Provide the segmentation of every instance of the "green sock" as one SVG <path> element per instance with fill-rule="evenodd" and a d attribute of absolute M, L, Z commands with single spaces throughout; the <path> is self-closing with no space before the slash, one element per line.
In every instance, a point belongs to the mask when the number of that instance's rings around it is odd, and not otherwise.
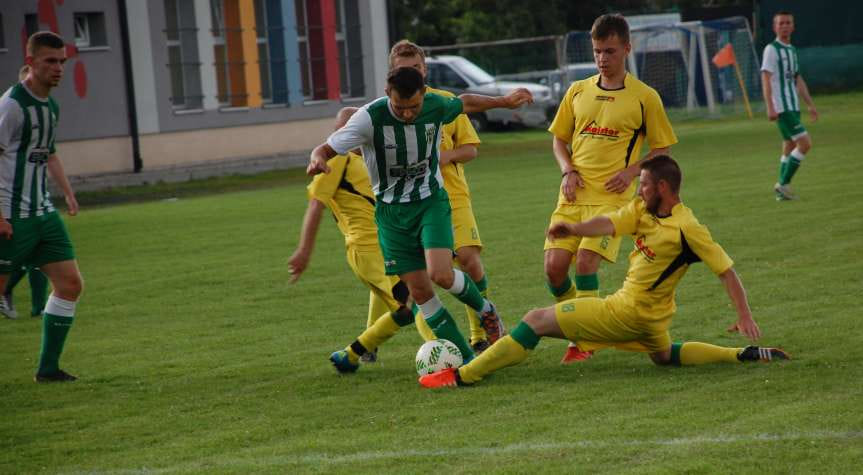
<path fill-rule="evenodd" d="M 48 287 L 49 282 L 46 276 L 37 268 L 30 268 L 29 271 L 28 276 L 31 289 L 31 316 L 37 316 L 43 313 L 47 301 Z"/>
<path fill-rule="evenodd" d="M 511 336 L 515 341 L 528 350 L 533 350 L 538 345 L 540 338 L 529 325 L 522 321 L 516 328 L 511 331 Z"/>
<path fill-rule="evenodd" d="M 464 284 L 463 289 L 457 293 L 450 291 L 458 300 L 474 309 L 477 312 L 482 312 L 485 302 L 485 300 L 481 294 L 477 286 L 467 274 L 457 269 L 453 269 L 457 280 L 463 280 Z"/>
<path fill-rule="evenodd" d="M 801 163 L 801 161 L 797 159 L 792 156 L 789 160 L 788 163 L 780 180 L 780 184 L 785 185 L 790 183 L 794 175 L 798 169 Z"/>
<path fill-rule="evenodd" d="M 780 184 L 783 184 L 782 180 L 786 170 L 789 159 L 789 157 L 784 155 L 780 157 L 780 163 L 778 180 Z"/>
<path fill-rule="evenodd" d="M 7 281 L 6 286 L 4 290 L 4 294 L 11 294 L 14 288 L 23 278 L 27 273 L 26 268 L 18 268 L 10 273 L 9 277 Z"/>
<path fill-rule="evenodd" d="M 572 287 L 572 282 L 568 274 L 565 279 L 559 287 L 555 287 L 548 281 L 546 281 L 546 286 L 552 295 L 556 298 L 561 296 L 569 292 Z"/>
<path fill-rule="evenodd" d="M 65 341 L 69 331 L 74 321 L 74 316 L 60 316 L 49 313 L 46 313 L 43 318 L 43 327 L 42 344 L 39 363 L 38 374 L 48 374 L 53 373 L 59 370 L 59 360 L 62 353 Z"/>
<path fill-rule="evenodd" d="M 457 346 L 462 353 L 465 364 L 474 358 L 474 353 L 467 341 L 461 333 L 452 317 L 444 307 L 441 307 L 433 316 L 425 318 L 429 326 L 430 326 L 436 337 L 450 341 Z"/>
<path fill-rule="evenodd" d="M 575 275 L 576 291 L 576 295 L 578 298 L 585 297 L 597 297 L 599 285 L 597 273 L 591 273 L 593 274 Z"/>

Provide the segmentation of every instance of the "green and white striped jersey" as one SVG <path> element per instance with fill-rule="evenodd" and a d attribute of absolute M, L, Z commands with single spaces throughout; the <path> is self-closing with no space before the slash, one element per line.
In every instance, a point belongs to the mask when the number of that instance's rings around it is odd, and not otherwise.
<path fill-rule="evenodd" d="M 785 44 L 776 39 L 764 48 L 761 71 L 771 72 L 770 81 L 772 92 L 772 102 L 777 113 L 800 110 L 796 82 L 799 71 L 798 57 L 796 48 L 789 44 Z"/>
<path fill-rule="evenodd" d="M 382 97 L 364 106 L 355 113 L 344 127 L 330 135 L 326 142 L 340 155 L 360 147 L 377 201 L 388 204 L 414 202 L 427 198 L 444 186 L 439 166 L 439 147 L 442 124 L 453 121 L 463 110 L 461 99 L 426 93 L 420 114 L 413 123 L 406 123 L 398 119 L 391 110 L 388 98 Z"/>
<path fill-rule="evenodd" d="M 5 219 L 34 217 L 55 211 L 48 194 L 46 173 L 48 157 L 55 153 L 55 134 L 59 112 L 57 103 L 51 98 L 42 99 L 34 95 L 22 82 L 8 89 L 0 99 L 0 211 Z"/>

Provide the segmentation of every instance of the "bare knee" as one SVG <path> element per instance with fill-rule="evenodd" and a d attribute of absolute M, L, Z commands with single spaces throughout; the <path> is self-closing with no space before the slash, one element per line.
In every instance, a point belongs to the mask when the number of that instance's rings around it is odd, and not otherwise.
<path fill-rule="evenodd" d="M 554 253 L 549 253 L 547 252 L 545 256 L 544 263 L 545 273 L 550 284 L 556 287 L 560 286 L 564 281 L 568 274 L 571 256 L 564 258 L 561 256 Z"/>
<path fill-rule="evenodd" d="M 54 288 L 53 293 L 64 300 L 77 301 L 83 290 L 83 280 L 79 273 L 74 275 L 66 276 L 51 283 Z"/>
<path fill-rule="evenodd" d="M 592 251 L 584 250 L 580 250 L 577 255 L 576 266 L 576 275 L 586 275 L 596 273 L 598 270 L 602 257 L 598 254 Z"/>
<path fill-rule="evenodd" d="M 451 288 L 454 282 L 454 273 L 452 267 L 448 267 L 443 269 L 432 269 L 429 271 L 429 275 L 432 281 L 439 286 L 445 289 Z"/>
<path fill-rule="evenodd" d="M 464 271 L 469 274 L 472 279 L 476 281 L 482 278 L 484 274 L 484 270 L 481 262 L 479 248 L 475 246 L 466 246 L 456 250 L 456 257 L 460 267 Z"/>
<path fill-rule="evenodd" d="M 522 321 L 532 328 L 536 333 L 536 329 L 541 326 L 544 318 L 544 313 L 543 315 L 542 309 L 534 309 L 530 311 L 523 317 Z"/>
<path fill-rule="evenodd" d="M 806 154 L 810 150 L 812 145 L 811 140 L 808 135 L 806 135 L 797 141 L 797 148 L 802 154 Z"/>

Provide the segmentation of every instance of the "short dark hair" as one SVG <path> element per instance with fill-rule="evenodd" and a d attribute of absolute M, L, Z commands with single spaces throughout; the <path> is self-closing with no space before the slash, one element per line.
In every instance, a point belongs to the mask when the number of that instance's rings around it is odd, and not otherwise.
<path fill-rule="evenodd" d="M 400 67 L 388 72 L 387 81 L 388 86 L 398 92 L 399 96 L 406 99 L 412 97 L 418 92 L 422 91 L 424 87 L 424 82 L 422 74 L 416 69 L 411 67 Z"/>
<path fill-rule="evenodd" d="M 643 161 L 639 164 L 640 169 L 649 171 L 655 181 L 663 180 L 667 182 L 671 188 L 672 192 L 676 194 L 679 193 L 682 180 L 682 173 L 676 161 L 667 155 L 657 155 L 647 160 Z"/>
<path fill-rule="evenodd" d="M 47 47 L 57 49 L 65 48 L 65 43 L 62 37 L 57 34 L 50 31 L 40 31 L 32 34 L 28 39 L 26 47 L 26 52 L 28 56 L 34 56 L 40 47 Z"/>
<path fill-rule="evenodd" d="M 595 40 L 604 40 L 613 35 L 618 36 L 624 44 L 628 44 L 630 40 L 630 31 L 629 26 L 624 17 L 620 14 L 604 14 L 597 18 L 594 22 L 591 29 L 591 38 Z"/>

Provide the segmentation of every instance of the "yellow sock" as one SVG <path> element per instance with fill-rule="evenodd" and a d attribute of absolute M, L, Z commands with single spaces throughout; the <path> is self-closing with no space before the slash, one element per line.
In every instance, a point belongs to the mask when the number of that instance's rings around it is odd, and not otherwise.
<path fill-rule="evenodd" d="M 479 317 L 475 310 L 468 305 L 465 304 L 465 309 L 470 329 L 470 343 L 473 344 L 479 341 L 486 340 L 487 336 L 484 329 L 481 326 Z M 483 297 L 487 299 L 487 290 L 479 292 Z"/>
<path fill-rule="evenodd" d="M 705 343 L 695 342 L 686 342 L 681 345 L 679 351 L 679 362 L 683 365 L 696 365 L 723 362 L 740 363 L 736 355 L 742 350 L 739 348 L 734 348 L 722 347 Z M 673 347 L 672 353 L 675 351 Z"/>
<path fill-rule="evenodd" d="M 575 290 L 575 293 L 574 298 L 594 297 L 598 297 L 600 295 L 599 294 L 598 290 Z"/>
<path fill-rule="evenodd" d="M 433 340 L 437 338 L 430 327 L 426 321 L 424 316 L 422 312 L 418 311 L 415 317 L 415 324 L 418 332 L 424 341 L 429 341 Z"/>
<path fill-rule="evenodd" d="M 517 342 L 509 334 L 499 340 L 484 352 L 468 364 L 459 368 L 459 374 L 463 382 L 468 383 L 473 383 L 479 381 L 486 375 L 499 369 L 519 363 L 527 358 L 529 354 L 528 350 Z"/>
<path fill-rule="evenodd" d="M 374 292 L 370 291 L 369 307 L 367 321 L 367 328 L 371 328 L 375 321 L 389 311 L 390 309 L 386 301 L 380 297 Z"/>
<path fill-rule="evenodd" d="M 365 330 L 356 340 L 368 351 L 373 351 L 390 338 L 398 331 L 400 327 L 394 320 L 391 312 L 388 312 L 377 319 L 373 325 Z M 356 364 L 360 357 L 358 356 L 349 345 L 346 349 L 349 359 L 352 363 Z"/>

